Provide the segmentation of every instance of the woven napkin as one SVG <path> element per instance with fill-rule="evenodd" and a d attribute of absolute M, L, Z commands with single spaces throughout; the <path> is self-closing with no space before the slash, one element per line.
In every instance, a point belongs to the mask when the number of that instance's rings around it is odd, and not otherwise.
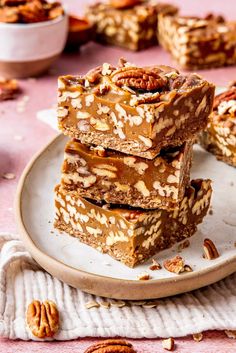
<path fill-rule="evenodd" d="M 65 284 L 54 278 L 39 267 L 26 250 L 22 242 L 15 236 L 5 233 L 0 233 L 0 336 L 13 339 L 36 340 L 27 329 L 25 323 L 25 314 L 28 304 L 35 299 L 42 301 L 48 299 L 52 300 L 57 304 L 60 314 L 60 329 L 54 340 L 68 340 L 86 336 L 95 337 L 110 337 L 117 336 L 133 338 L 178 337 L 213 329 L 226 330 L 236 330 L 236 273 L 215 284 L 193 292 L 169 298 L 146 302 L 131 302 L 117 301 L 101 298 L 84 293 Z M 87 308 L 92 303 L 102 303 L 99 307 Z"/>

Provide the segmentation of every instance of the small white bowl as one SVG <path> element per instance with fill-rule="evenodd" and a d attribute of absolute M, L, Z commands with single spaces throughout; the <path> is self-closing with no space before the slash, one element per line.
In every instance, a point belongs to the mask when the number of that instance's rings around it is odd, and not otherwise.
<path fill-rule="evenodd" d="M 14 24 L 0 23 L 0 76 L 8 78 L 20 78 L 36 76 L 46 71 L 49 67 L 61 53 L 63 50 L 66 42 L 68 31 L 68 18 L 66 14 L 53 20 L 30 24 Z"/>

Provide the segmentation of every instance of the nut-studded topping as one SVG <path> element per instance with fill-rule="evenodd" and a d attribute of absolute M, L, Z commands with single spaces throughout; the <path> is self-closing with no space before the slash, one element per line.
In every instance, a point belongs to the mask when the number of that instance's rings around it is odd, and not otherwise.
<path fill-rule="evenodd" d="M 0 101 L 3 100 L 13 99 L 15 96 L 20 91 L 19 86 L 17 81 L 12 79 L 13 80 L 9 80 L 2 78 L 0 78 Z"/>
<path fill-rule="evenodd" d="M 123 9 L 133 7 L 136 5 L 140 4 L 143 1 L 141 0 L 110 0 L 110 3 L 112 7 L 119 9 Z"/>
<path fill-rule="evenodd" d="M 58 331 L 59 325 L 59 314 L 55 303 L 51 301 L 45 301 L 41 304 L 39 301 L 35 300 L 28 306 L 26 317 L 28 326 L 35 337 L 42 338 L 51 337 Z"/>
<path fill-rule="evenodd" d="M 85 353 L 136 353 L 136 352 L 133 347 L 129 342 L 123 340 L 115 339 L 109 339 L 107 340 L 101 341 L 93 345 L 86 350 Z"/>
<path fill-rule="evenodd" d="M 223 102 L 229 101 L 232 100 L 236 100 L 236 87 L 234 86 L 227 91 L 223 93 L 216 96 L 214 102 L 213 109 L 217 109 L 219 105 Z"/>
<path fill-rule="evenodd" d="M 219 257 L 219 255 L 218 251 L 216 247 L 212 241 L 213 240 L 208 239 L 204 239 L 203 249 L 204 251 L 204 256 L 205 258 L 210 260 L 215 259 Z"/>
<path fill-rule="evenodd" d="M 127 86 L 135 90 L 154 91 L 159 89 L 163 89 L 167 83 L 167 78 L 160 76 L 161 70 L 157 68 L 148 68 L 128 67 L 124 67 L 115 71 L 112 75 L 112 80 L 118 87 Z"/>
<path fill-rule="evenodd" d="M 170 272 L 172 272 L 178 274 L 184 271 L 184 262 L 183 258 L 177 255 L 177 256 L 173 257 L 175 258 L 165 260 L 163 264 L 165 269 Z"/>

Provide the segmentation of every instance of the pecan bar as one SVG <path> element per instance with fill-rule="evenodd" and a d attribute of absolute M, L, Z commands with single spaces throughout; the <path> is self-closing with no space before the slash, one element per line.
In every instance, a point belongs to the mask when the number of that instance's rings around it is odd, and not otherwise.
<path fill-rule="evenodd" d="M 196 133 L 205 128 L 207 123 L 207 118 L 212 109 L 214 93 L 214 86 L 196 74 L 183 75 L 174 69 L 166 66 L 158 66 L 141 68 L 121 60 L 118 68 L 105 64 L 89 72 L 84 76 L 63 76 L 59 78 L 58 107 L 58 116 L 59 128 L 63 133 L 84 143 L 98 145 L 125 153 L 142 157 L 152 159 L 165 147 L 182 145 L 184 141 L 192 139 Z"/>
<path fill-rule="evenodd" d="M 77 191 L 68 191 L 59 184 L 55 189 L 56 198 L 55 203 L 56 208 L 55 227 L 72 235 L 79 238 L 82 242 L 91 246 L 104 253 L 106 253 L 118 260 L 131 267 L 143 262 L 157 252 L 172 246 L 174 244 L 193 235 L 206 214 L 209 206 L 212 191 L 210 180 L 192 180 L 190 187 L 186 188 L 185 195 L 180 204 L 179 209 L 172 211 L 158 209 L 152 210 L 146 210 L 124 206 L 102 203 L 98 203 L 81 197 Z"/>
<path fill-rule="evenodd" d="M 165 4 L 152 4 L 148 1 L 128 0 L 114 0 L 109 3 L 100 2 L 90 6 L 88 9 L 86 14 L 88 18 L 95 26 L 96 36 L 96 40 L 102 43 L 119 46 L 135 51 L 137 51 L 157 44 L 157 14 L 160 12 L 175 13 L 177 12 L 177 8 L 171 5 Z"/>
<path fill-rule="evenodd" d="M 109 203 L 124 204 L 134 207 L 149 208 L 166 208 L 170 209 L 177 208 L 180 201 L 184 195 L 185 187 L 189 184 L 190 176 L 190 168 L 192 152 L 192 142 L 186 142 L 180 147 L 163 152 L 152 160 L 131 156 L 110 150 L 81 144 L 79 141 L 74 140 L 67 143 L 65 150 L 65 156 L 62 168 L 62 175 L 61 184 L 68 190 L 77 190 L 81 196 L 99 201 L 104 200 Z"/>
<path fill-rule="evenodd" d="M 173 57 L 183 68 L 192 69 L 200 69 L 232 65 L 236 63 L 236 23 L 227 22 L 222 16 L 215 16 L 211 14 L 204 18 L 194 17 L 169 16 L 168 14 L 160 14 L 158 18 L 158 34 L 161 45 L 170 52 Z"/>
<path fill-rule="evenodd" d="M 217 159 L 221 160 L 232 166 L 236 167 L 236 84 L 231 87 L 225 92 L 215 97 L 213 113 L 209 116 L 209 120 L 206 131 L 202 132 L 199 137 L 199 141 L 202 146 L 215 155 L 216 155 Z"/>

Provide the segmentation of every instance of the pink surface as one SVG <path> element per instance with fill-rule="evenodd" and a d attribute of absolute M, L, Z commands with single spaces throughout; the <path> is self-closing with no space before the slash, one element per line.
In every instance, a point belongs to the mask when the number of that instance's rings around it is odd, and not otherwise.
<path fill-rule="evenodd" d="M 45 145 L 55 135 L 54 131 L 36 119 L 36 111 L 52 107 L 56 102 L 56 79 L 59 74 L 74 73 L 82 73 L 104 61 L 116 63 L 120 56 L 125 56 L 129 61 L 144 65 L 158 63 L 174 65 L 168 54 L 158 47 L 138 53 L 125 52 L 121 49 L 104 47 L 96 44 L 90 44 L 82 48 L 81 53 L 63 55 L 51 70 L 50 74 L 35 80 L 24 80 L 20 82 L 24 92 L 17 101 L 6 102 L 0 103 L 0 175 L 7 172 L 13 172 L 17 177 L 13 180 L 0 179 L 0 231 L 16 232 L 13 211 L 13 202 L 17 183 L 23 169 L 33 154 Z M 15 352 L 38 352 L 42 350 L 46 353 L 50 351 L 61 353 L 68 352 L 81 352 L 93 341 L 88 339 L 78 340 L 79 341 L 53 343 L 13 342 L 6 340 L 0 340 L 0 352 L 10 353 Z M 177 339 L 177 352 L 181 353 L 188 352 L 211 353 L 231 353 L 236 352 L 236 342 L 225 337 L 223 333 L 207 333 L 206 339 L 199 343 L 193 342 L 191 338 Z M 211 0 L 205 1 L 175 0 L 171 2 L 181 5 L 184 13 L 198 14 L 216 11 L 232 18 L 236 13 L 236 0 Z M 228 81 L 236 79 L 236 67 L 229 67 L 220 69 L 201 72 L 206 78 L 218 85 L 226 85 Z M 139 340 L 133 342 L 140 352 L 147 352 L 154 353 L 161 347 L 160 340 Z M 83 6 L 89 1 L 64 0 L 69 9 L 82 14 Z M 19 102 L 25 94 L 30 100 L 26 103 L 24 112 L 18 112 Z"/>

